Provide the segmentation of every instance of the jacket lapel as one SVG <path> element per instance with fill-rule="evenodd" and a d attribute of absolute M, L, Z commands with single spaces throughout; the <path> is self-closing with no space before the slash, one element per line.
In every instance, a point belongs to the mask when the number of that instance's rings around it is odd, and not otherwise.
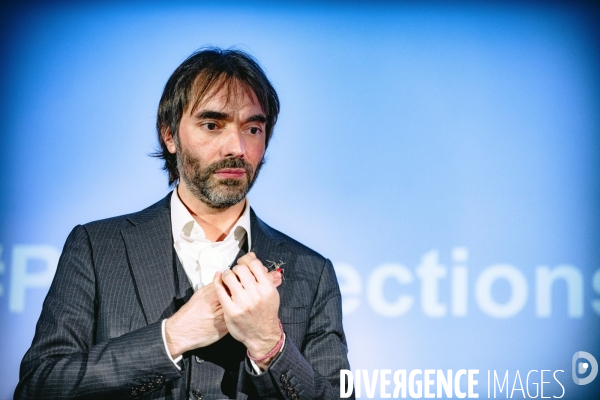
<path fill-rule="evenodd" d="M 173 242 L 170 217 L 170 193 L 162 200 L 147 209 L 128 218 L 132 225 L 121 232 L 125 244 L 127 255 L 134 279 L 136 287 L 147 323 L 150 324 L 159 320 L 167 308 L 171 307 L 175 296 L 175 290 L 173 268 Z"/>
<path fill-rule="evenodd" d="M 251 220 L 252 250 L 258 258 L 266 267 L 270 267 L 272 263 L 284 263 L 281 267 L 284 271 L 283 276 L 284 278 L 282 283 L 278 288 L 280 296 L 280 307 L 285 307 L 290 299 L 293 290 L 290 283 L 295 280 L 298 272 L 295 267 L 297 256 L 286 244 L 285 238 L 282 234 L 270 227 L 257 217 L 251 208 Z"/>

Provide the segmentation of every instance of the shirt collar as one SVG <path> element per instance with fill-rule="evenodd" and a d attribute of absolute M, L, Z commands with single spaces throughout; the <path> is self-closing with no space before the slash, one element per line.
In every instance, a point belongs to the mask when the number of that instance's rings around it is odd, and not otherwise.
<path fill-rule="evenodd" d="M 171 216 L 172 232 L 175 243 L 180 236 L 182 231 L 187 237 L 193 232 L 198 237 L 205 238 L 204 232 L 201 226 L 195 220 L 181 200 L 178 195 L 176 186 L 172 193 L 171 200 Z M 252 249 L 251 244 L 250 213 L 250 208 L 249 201 L 246 197 L 244 211 L 223 241 L 226 241 L 234 239 L 241 243 L 245 232 L 248 242 L 248 249 Z"/>

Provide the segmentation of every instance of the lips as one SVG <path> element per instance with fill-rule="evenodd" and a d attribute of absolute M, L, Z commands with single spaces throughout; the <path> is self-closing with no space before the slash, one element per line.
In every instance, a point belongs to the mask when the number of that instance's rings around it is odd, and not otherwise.
<path fill-rule="evenodd" d="M 215 171 L 216 175 L 222 178 L 232 178 L 234 179 L 239 178 L 237 179 L 244 177 L 246 172 L 245 169 L 241 168 L 225 168 Z"/>

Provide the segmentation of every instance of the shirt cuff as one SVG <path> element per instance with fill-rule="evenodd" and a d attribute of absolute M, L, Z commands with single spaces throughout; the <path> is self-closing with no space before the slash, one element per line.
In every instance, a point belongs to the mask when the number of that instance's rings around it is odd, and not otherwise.
<path fill-rule="evenodd" d="M 166 331 L 165 333 L 166 325 L 166 320 L 165 318 L 162 322 L 161 327 L 162 337 L 166 353 L 171 361 L 174 363 L 175 367 L 179 370 L 181 370 L 181 368 L 178 363 L 182 360 L 182 355 L 178 356 L 177 358 L 173 359 L 168 348 L 168 346 L 166 340 Z"/>
<path fill-rule="evenodd" d="M 257 375 L 259 375 L 264 372 L 253 360 L 249 358 L 249 360 L 253 369 L 254 373 Z M 277 354 L 279 354 L 282 352 L 285 345 L 286 336 L 285 335 L 285 331 L 283 334 L 283 343 L 280 349 Z"/>

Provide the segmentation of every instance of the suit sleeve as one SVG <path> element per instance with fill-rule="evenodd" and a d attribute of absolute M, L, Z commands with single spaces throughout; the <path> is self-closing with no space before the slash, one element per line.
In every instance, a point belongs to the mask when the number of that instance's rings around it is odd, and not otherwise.
<path fill-rule="evenodd" d="M 342 325 L 342 319 L 341 296 L 332 263 L 327 259 L 323 267 L 316 294 L 310 313 L 308 329 L 301 349 L 288 339 L 285 344 L 284 349 L 270 365 L 266 371 L 259 375 L 253 375 L 247 363 L 246 370 L 258 391 L 261 398 L 268 399 L 331 399 L 340 398 L 340 369 L 350 369 L 347 357 L 347 347 Z"/>
<path fill-rule="evenodd" d="M 86 229 L 79 225 L 69 235 L 62 253 L 53 282 L 45 300 L 32 345 L 25 355 L 20 367 L 20 379 L 15 392 L 15 399 L 69 399 L 74 398 L 101 399 L 134 398 L 163 387 L 168 382 L 181 377 L 181 374 L 170 360 L 166 352 L 162 338 L 160 321 L 101 343 L 95 342 L 96 312 L 96 283 L 91 244 Z"/>

